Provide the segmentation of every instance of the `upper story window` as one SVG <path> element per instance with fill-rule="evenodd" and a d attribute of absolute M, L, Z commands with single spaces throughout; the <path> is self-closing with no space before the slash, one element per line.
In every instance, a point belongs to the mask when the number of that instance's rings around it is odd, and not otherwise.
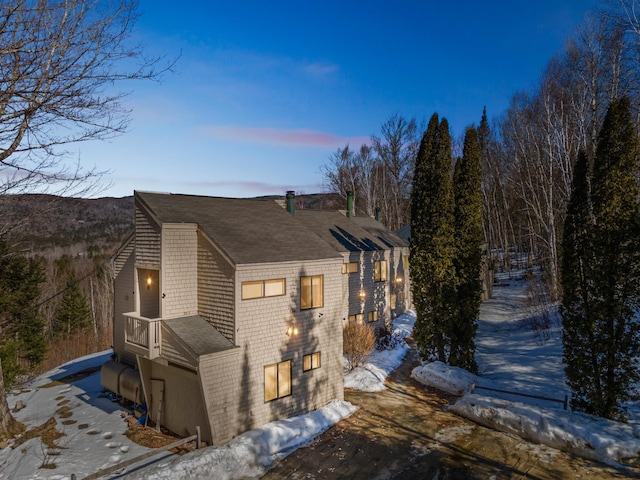
<path fill-rule="evenodd" d="M 387 281 L 387 260 L 374 261 L 374 281 L 377 282 Z"/>
<path fill-rule="evenodd" d="M 323 306 L 323 277 L 321 274 L 316 276 L 308 276 L 300 278 L 300 308 L 303 309 L 317 308 Z"/>
<path fill-rule="evenodd" d="M 367 314 L 367 321 L 371 323 L 372 322 L 377 322 L 378 320 L 378 311 L 374 311 L 369 311 Z"/>
<path fill-rule="evenodd" d="M 343 263 L 342 268 L 342 273 L 345 274 L 358 273 L 359 270 L 357 262 L 351 262 L 347 263 Z"/>
<path fill-rule="evenodd" d="M 269 280 L 263 280 L 242 282 L 242 300 L 285 295 L 285 279 L 273 279 Z"/>

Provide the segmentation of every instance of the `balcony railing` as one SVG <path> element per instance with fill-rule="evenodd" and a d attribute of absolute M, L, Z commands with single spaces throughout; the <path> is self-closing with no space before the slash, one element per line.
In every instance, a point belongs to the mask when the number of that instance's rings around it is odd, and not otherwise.
<path fill-rule="evenodd" d="M 161 319 L 150 319 L 140 316 L 135 313 L 124 313 L 125 321 L 125 349 L 134 353 L 139 354 L 151 359 L 159 357 L 161 348 Z"/>

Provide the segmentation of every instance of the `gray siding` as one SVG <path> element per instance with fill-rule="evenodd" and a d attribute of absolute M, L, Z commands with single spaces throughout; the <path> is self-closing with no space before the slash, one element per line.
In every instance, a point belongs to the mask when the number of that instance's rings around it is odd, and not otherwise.
<path fill-rule="evenodd" d="M 161 314 L 163 318 L 186 316 L 197 314 L 197 224 L 164 224 L 162 228 L 162 274 L 161 297 L 162 307 Z"/>
<path fill-rule="evenodd" d="M 113 341 L 114 351 L 121 361 L 135 366 L 135 355 L 124 351 L 124 344 L 125 324 L 123 314 L 129 312 L 134 311 L 135 307 L 134 262 L 133 241 L 120 252 L 114 261 L 119 267 L 114 279 L 114 316 L 113 323 L 114 327 L 113 336 Z"/>
<path fill-rule="evenodd" d="M 323 406 L 332 400 L 343 398 L 342 334 L 342 323 L 347 305 L 347 292 L 343 289 L 344 282 L 341 271 L 342 259 L 295 263 L 238 269 L 236 302 L 238 306 L 237 325 L 237 345 L 242 348 L 242 359 L 240 367 L 236 369 L 236 382 L 242 386 L 242 397 L 247 399 L 243 409 L 244 414 L 232 429 L 239 432 L 274 420 L 308 412 Z M 292 395 L 265 403 L 264 396 L 264 366 L 292 360 Z M 286 296 L 246 300 L 241 300 L 239 291 L 241 282 L 248 280 L 286 278 Z M 324 307 L 300 311 L 299 293 L 300 276 L 323 275 L 324 283 Z M 303 355 L 320 352 L 322 365 L 320 369 L 303 372 Z M 298 328 L 298 335 L 287 337 L 286 332 L 289 325 Z"/>
<path fill-rule="evenodd" d="M 135 235 L 136 265 L 154 269 L 160 269 L 160 228 L 140 207 L 136 202 L 135 214 L 136 218 Z"/>
<path fill-rule="evenodd" d="M 214 247 L 200 234 L 198 238 L 198 306 L 199 314 L 206 319 L 231 342 L 235 344 L 235 323 L 234 319 L 235 307 L 235 291 L 234 287 L 235 277 L 234 269 Z"/>

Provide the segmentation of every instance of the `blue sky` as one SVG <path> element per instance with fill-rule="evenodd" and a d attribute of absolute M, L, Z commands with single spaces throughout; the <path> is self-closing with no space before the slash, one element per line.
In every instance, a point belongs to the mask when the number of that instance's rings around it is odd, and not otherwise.
<path fill-rule="evenodd" d="M 245 2 L 140 0 L 140 18 L 135 34 L 151 54 L 181 55 L 174 74 L 165 75 L 161 83 L 135 83 L 123 86 L 130 94 L 126 102 L 133 111 L 130 132 L 109 141 L 85 143 L 78 147 L 82 164 L 110 170 L 104 182 L 111 185 L 100 196 L 130 196 L 134 189 L 235 197 L 283 194 L 287 190 L 310 193 L 322 191 L 323 178 L 320 169 L 334 151 L 348 143 L 355 147 L 368 139 L 394 113 L 424 121 L 435 112 L 448 119 L 454 136 L 460 135 L 466 126 L 478 122 L 485 104 L 490 118 L 505 111 L 512 93 L 535 86 L 544 67 L 595 4 L 596 0 L 374 1 L 349 1 Z"/>

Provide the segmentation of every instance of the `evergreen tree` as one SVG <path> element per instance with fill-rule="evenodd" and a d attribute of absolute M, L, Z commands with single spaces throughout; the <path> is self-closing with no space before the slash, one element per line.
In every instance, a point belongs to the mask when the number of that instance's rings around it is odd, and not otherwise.
<path fill-rule="evenodd" d="M 16 376 L 22 373 L 25 362 L 32 366 L 39 364 L 43 359 L 46 352 L 47 344 L 45 334 L 45 323 L 38 311 L 37 302 L 41 292 L 41 287 L 44 280 L 44 267 L 39 260 L 25 257 L 9 252 L 6 243 L 0 240 L 0 327 L 2 334 L 0 342 L 0 357 L 3 361 L 5 380 L 6 384 L 11 386 Z"/>
<path fill-rule="evenodd" d="M 58 335 L 62 334 L 69 335 L 74 332 L 81 329 L 88 328 L 91 324 L 91 312 L 86 298 L 80 288 L 79 283 L 72 269 L 67 277 L 66 286 L 60 302 L 55 311 L 55 322 L 54 333 Z"/>
<path fill-rule="evenodd" d="M 598 364 L 599 349 L 595 342 L 595 322 L 593 318 L 593 310 L 594 294 L 591 281 L 593 277 L 592 267 L 594 263 L 592 247 L 593 224 L 591 210 L 589 163 L 585 151 L 580 151 L 574 168 L 573 183 L 565 221 L 562 245 L 561 280 L 563 293 L 560 311 L 563 321 L 563 353 L 567 382 L 572 391 L 571 405 L 574 410 L 595 413 L 589 406 L 597 403 L 602 397 L 602 381 Z"/>
<path fill-rule="evenodd" d="M 587 162 L 583 153 L 576 165 L 571 199 L 565 229 L 562 270 L 564 295 L 561 310 L 563 317 L 563 339 L 567 378 L 573 394 L 572 405 L 574 409 L 612 419 L 624 419 L 624 403 L 638 394 L 636 384 L 640 379 L 640 367 L 637 362 L 640 351 L 640 227 L 639 189 L 634 174 L 637 170 L 639 157 L 638 139 L 632 124 L 628 99 L 623 98 L 611 103 L 600 132 L 591 179 L 591 192 L 589 196 L 589 178 Z"/>
<path fill-rule="evenodd" d="M 455 253 L 453 262 L 457 278 L 457 292 L 455 306 L 456 315 L 449 332 L 451 341 L 449 364 L 477 373 L 477 367 L 474 356 L 475 352 L 475 337 L 482 293 L 481 268 L 482 216 L 480 151 L 477 132 L 473 127 L 466 131 L 462 158 L 457 161 L 454 173 L 455 223 Z"/>
<path fill-rule="evenodd" d="M 448 360 L 450 338 L 449 334 L 450 326 L 453 320 L 453 301 L 455 290 L 455 276 L 453 266 L 454 245 L 453 238 L 453 197 L 451 177 L 452 160 L 450 135 L 446 118 L 439 123 L 438 115 L 434 114 L 422 139 L 416 161 L 413 188 L 411 199 L 411 244 L 410 249 L 413 296 L 417 314 L 414 336 L 423 358 L 436 358 L 444 362 Z"/>

